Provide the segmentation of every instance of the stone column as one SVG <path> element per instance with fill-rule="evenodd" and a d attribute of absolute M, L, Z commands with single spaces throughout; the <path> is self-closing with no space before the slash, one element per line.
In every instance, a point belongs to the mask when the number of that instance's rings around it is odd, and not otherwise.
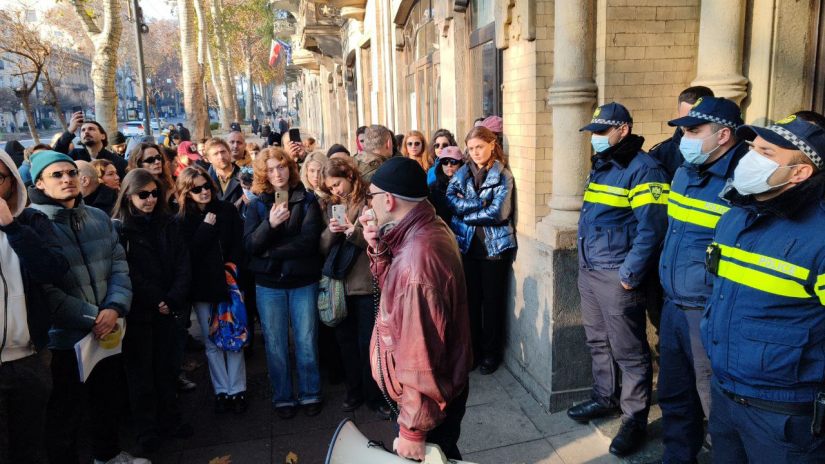
<path fill-rule="evenodd" d="M 570 248 L 575 246 L 575 232 L 583 197 L 583 186 L 588 166 L 587 161 L 590 155 L 590 145 L 587 133 L 581 133 L 577 130 L 591 119 L 598 89 L 594 80 L 594 68 L 596 41 L 595 26 L 595 0 L 584 0 L 577 2 L 555 1 L 553 82 L 548 93 L 548 102 L 553 110 L 552 119 L 553 139 L 551 212 L 538 226 L 544 233 L 539 233 L 553 248 Z"/>
<path fill-rule="evenodd" d="M 748 79 L 742 75 L 743 68 L 744 29 L 746 0 L 715 0 L 701 2 L 698 58 L 697 63 L 697 76 L 691 84 L 709 86 L 716 95 L 741 103 L 747 93 Z"/>

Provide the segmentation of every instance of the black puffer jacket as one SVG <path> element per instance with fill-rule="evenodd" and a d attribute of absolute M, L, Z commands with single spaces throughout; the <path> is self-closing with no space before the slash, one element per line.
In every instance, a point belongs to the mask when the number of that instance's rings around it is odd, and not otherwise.
<path fill-rule="evenodd" d="M 249 255 L 249 268 L 255 275 L 255 284 L 271 288 L 296 288 L 305 286 L 318 281 L 321 276 L 321 257 L 319 251 L 319 241 L 323 226 L 319 204 L 315 196 L 300 184 L 290 190 L 289 201 L 290 217 L 286 222 L 273 229 L 269 223 L 269 213 L 274 201 L 274 194 L 264 193 L 249 205 L 245 221 L 244 234 L 244 246 Z"/>
<path fill-rule="evenodd" d="M 189 288 L 191 281 L 191 271 L 188 248 L 182 237 L 177 222 L 170 216 L 163 214 L 133 217 L 123 222 L 115 220 L 114 224 L 126 253 L 133 293 L 132 306 L 126 320 L 152 321 L 155 317 L 161 317 L 158 308 L 159 302 L 165 302 L 174 315 L 183 318 L 188 315 L 189 305 Z"/>
<path fill-rule="evenodd" d="M 193 279 L 190 295 L 192 302 L 203 302 L 218 303 L 230 299 L 224 269 L 225 262 L 231 262 L 241 266 L 244 261 L 242 242 L 243 226 L 238 212 L 232 204 L 221 200 L 214 199 L 203 211 L 188 211 L 181 223 L 184 240 L 188 243 L 191 257 Z M 216 221 L 214 226 L 203 221 L 207 213 L 215 213 Z"/>

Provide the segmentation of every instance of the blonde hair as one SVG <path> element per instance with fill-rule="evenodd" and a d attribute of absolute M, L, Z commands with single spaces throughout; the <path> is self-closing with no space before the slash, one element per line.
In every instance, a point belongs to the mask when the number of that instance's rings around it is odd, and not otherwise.
<path fill-rule="evenodd" d="M 318 196 L 326 196 L 321 190 L 323 188 L 324 182 L 323 171 L 328 159 L 324 153 L 319 151 L 316 151 L 309 154 L 305 159 L 300 169 L 300 175 L 301 181 L 306 189 L 314 192 Z M 308 175 L 309 164 L 314 162 L 320 164 L 321 174 L 320 183 L 317 188 L 313 188 L 309 182 Z"/>
<path fill-rule="evenodd" d="M 253 181 L 252 190 L 255 194 L 270 193 L 274 193 L 274 188 L 268 179 L 266 161 L 273 159 L 285 165 L 289 168 L 289 187 L 293 188 L 299 184 L 301 179 L 297 164 L 284 150 L 280 148 L 273 147 L 262 150 L 256 158 L 253 164 Z"/>
<path fill-rule="evenodd" d="M 423 133 L 416 130 L 411 130 L 405 134 L 401 149 L 402 153 L 405 157 L 413 159 L 418 162 L 425 171 L 426 171 L 432 166 L 433 162 L 427 150 L 427 143 Z M 412 156 L 408 153 L 407 146 L 407 141 L 411 138 L 417 138 L 422 143 L 420 156 Z"/>

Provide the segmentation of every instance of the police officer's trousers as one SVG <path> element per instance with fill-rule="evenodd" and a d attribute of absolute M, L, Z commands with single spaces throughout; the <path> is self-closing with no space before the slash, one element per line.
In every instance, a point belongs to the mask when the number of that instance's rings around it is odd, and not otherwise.
<path fill-rule="evenodd" d="M 677 305 L 671 299 L 665 299 L 660 330 L 660 362 L 658 388 L 658 399 L 663 415 L 663 440 L 665 447 L 663 458 L 663 464 L 694 463 L 703 443 L 704 431 L 703 418 L 709 417 L 710 405 L 710 383 L 711 371 L 710 362 L 701 341 L 700 326 L 702 310 L 698 308 L 686 309 Z"/>
<path fill-rule="evenodd" d="M 767 411 L 738 403 L 722 393 L 715 379 L 712 383 L 712 408 L 709 423 L 709 429 L 713 441 L 712 456 L 713 463 L 736 464 L 825 464 L 825 439 L 813 437 L 810 432 L 811 416 L 790 416 Z"/>
<path fill-rule="evenodd" d="M 582 319 L 592 359 L 592 371 L 594 382 L 592 399 L 605 406 L 621 406 L 624 421 L 632 420 L 643 426 L 647 424 L 652 384 L 652 371 L 650 349 L 647 341 L 644 290 L 640 288 L 627 291 L 621 286 L 618 270 L 597 270 L 579 269 L 578 283 L 581 299 Z"/>

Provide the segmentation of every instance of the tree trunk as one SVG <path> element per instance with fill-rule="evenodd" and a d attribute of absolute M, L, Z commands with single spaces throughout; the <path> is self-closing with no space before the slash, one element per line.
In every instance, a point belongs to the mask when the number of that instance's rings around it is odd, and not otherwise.
<path fill-rule="evenodd" d="M 184 104 L 186 116 L 186 125 L 192 129 L 192 140 L 198 141 L 205 136 L 208 129 L 208 115 L 203 94 L 203 81 L 198 63 L 196 36 L 197 32 L 197 25 L 194 20 L 195 14 L 193 0 L 177 0 L 177 9 L 179 21 L 181 48 L 181 60 L 183 84 Z"/>
<path fill-rule="evenodd" d="M 222 28 L 223 18 L 222 6 L 219 0 L 211 0 L 209 2 L 212 19 L 215 46 L 212 50 L 212 63 L 217 62 L 217 68 L 218 82 L 221 87 L 221 92 L 225 116 L 228 119 L 232 119 L 237 120 L 239 115 L 230 65 L 224 32 Z"/>
<path fill-rule="evenodd" d="M 59 96 L 58 96 L 47 70 L 44 68 L 43 74 L 46 84 L 46 90 L 48 91 L 53 103 L 53 107 L 55 111 L 57 119 L 61 125 L 64 132 L 68 130 L 68 125 L 60 103 Z"/>
<path fill-rule="evenodd" d="M 103 25 L 99 32 L 91 35 L 95 50 L 92 61 L 91 76 L 93 83 L 95 102 L 95 118 L 103 127 L 105 131 L 113 136 L 117 130 L 117 95 L 115 86 L 117 65 L 117 53 L 122 31 L 122 24 L 120 19 L 121 9 L 121 0 L 103 0 Z"/>
<path fill-rule="evenodd" d="M 211 128 L 207 93 L 206 72 L 206 58 L 207 48 L 208 26 L 205 15 L 202 0 L 194 0 L 193 3 L 195 14 L 197 18 L 198 26 L 197 60 L 199 81 L 198 86 L 202 89 L 201 94 L 203 102 L 203 107 L 206 113 L 205 119 L 202 123 L 203 137 L 207 138 L 211 137 Z"/>
<path fill-rule="evenodd" d="M 35 124 L 35 120 L 30 100 L 30 93 L 27 93 L 21 100 L 26 117 L 29 128 L 30 133 L 35 144 L 39 144 L 40 142 L 39 134 Z"/>
<path fill-rule="evenodd" d="M 245 47 L 244 59 L 245 69 L 245 76 L 247 84 L 246 89 L 247 89 L 245 97 L 245 111 L 246 119 L 251 121 L 253 114 L 255 114 L 254 101 L 254 95 L 252 79 L 252 51 Z"/>
<path fill-rule="evenodd" d="M 211 83 L 215 92 L 217 103 L 218 101 L 218 110 L 221 129 L 226 131 L 230 130 L 231 122 L 230 110 L 226 107 L 226 103 L 216 70 L 217 60 L 213 57 L 214 53 L 212 45 L 207 45 L 207 57 L 209 65 L 210 77 Z"/>

